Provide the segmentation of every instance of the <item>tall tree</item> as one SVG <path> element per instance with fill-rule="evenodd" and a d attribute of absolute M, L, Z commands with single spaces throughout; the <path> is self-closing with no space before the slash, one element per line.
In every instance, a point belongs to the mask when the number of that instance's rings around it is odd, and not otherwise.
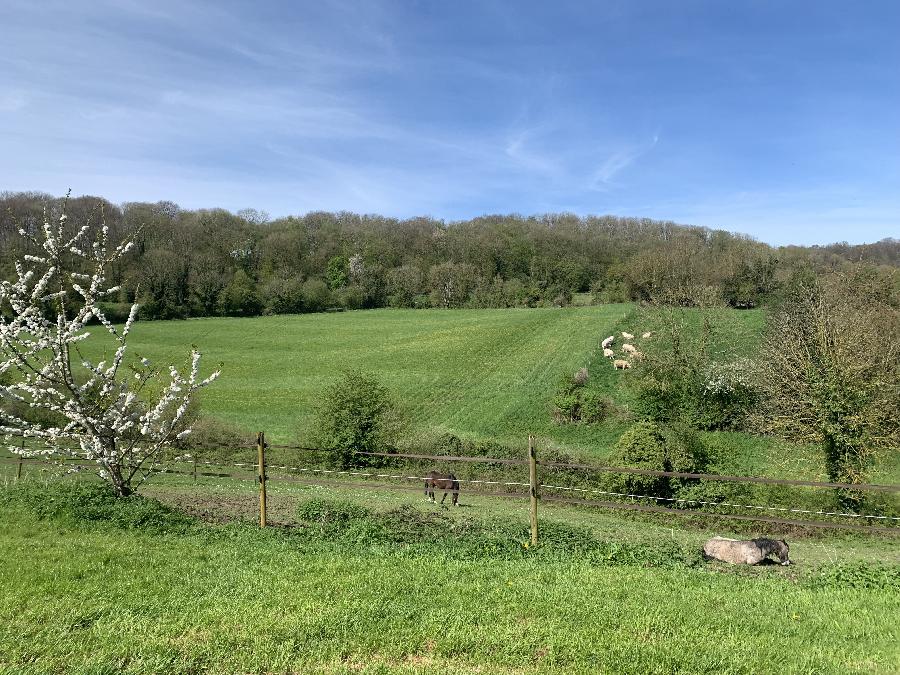
<path fill-rule="evenodd" d="M 821 277 L 807 276 L 795 279 L 784 303 L 772 316 L 762 351 L 759 385 L 763 394 L 763 405 L 759 412 L 759 425 L 795 441 L 821 443 L 829 476 L 833 482 L 862 483 L 878 451 L 897 448 L 900 443 L 900 313 L 890 297 L 876 297 L 871 292 L 873 280 L 872 271 L 862 266 Z M 850 502 L 857 498 L 847 495 Z"/>

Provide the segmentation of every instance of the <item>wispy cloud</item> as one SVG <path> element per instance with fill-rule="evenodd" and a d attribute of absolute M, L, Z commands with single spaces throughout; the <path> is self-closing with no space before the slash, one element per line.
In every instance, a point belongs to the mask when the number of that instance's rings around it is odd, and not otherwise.
<path fill-rule="evenodd" d="M 0 112 L 16 112 L 21 110 L 26 106 L 27 98 L 24 92 L 12 90 L 0 93 Z"/>
<path fill-rule="evenodd" d="M 0 28 L 0 175 L 3 188 L 103 194 L 115 201 L 173 199 L 187 206 L 258 207 L 278 216 L 313 209 L 347 209 L 401 216 L 428 213 L 453 220 L 489 212 L 565 210 L 652 216 L 781 236 L 790 220 L 826 223 L 832 240 L 857 231 L 898 230 L 891 218 L 900 171 L 900 123 L 892 113 L 900 103 L 900 74 L 881 65 L 897 61 L 895 41 L 873 38 L 897 22 L 847 10 L 868 22 L 864 39 L 856 29 L 841 31 L 842 50 L 811 33 L 801 47 L 777 34 L 745 33 L 746 26 L 771 26 L 760 8 L 742 8 L 754 21 L 690 11 L 651 11 L 629 2 L 596 12 L 565 4 L 491 2 L 466 4 L 325 0 L 316 3 L 104 0 L 6 0 Z M 781 62 L 802 64 L 802 82 L 791 71 L 759 70 Z M 768 40 L 765 60 L 755 58 L 759 39 Z M 857 62 L 867 61 L 861 77 L 849 77 Z M 831 54 L 860 54 L 852 63 Z M 734 79 L 741 68 L 753 76 Z"/>
<path fill-rule="evenodd" d="M 621 172 L 630 166 L 637 160 L 648 153 L 656 147 L 659 141 L 659 133 L 657 132 L 647 142 L 626 146 L 613 152 L 596 170 L 590 179 L 590 189 L 605 191 L 615 187 L 614 179 Z"/>

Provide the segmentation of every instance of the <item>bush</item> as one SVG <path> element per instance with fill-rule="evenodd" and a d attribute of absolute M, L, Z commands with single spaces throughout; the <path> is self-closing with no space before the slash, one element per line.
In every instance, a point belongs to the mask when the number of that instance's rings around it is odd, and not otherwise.
<path fill-rule="evenodd" d="M 123 498 L 117 496 L 108 484 L 82 481 L 68 481 L 45 483 L 22 481 L 0 493 L 0 503 L 23 506 L 41 520 L 56 520 L 74 524 L 90 523 L 110 525 L 122 529 L 138 529 L 155 533 L 184 533 L 195 525 L 194 519 L 153 499 L 135 495 Z"/>
<path fill-rule="evenodd" d="M 303 309 L 303 302 L 302 283 L 299 277 L 283 277 L 279 276 L 271 279 L 262 287 L 260 294 L 264 307 L 264 311 L 269 314 L 300 313 Z"/>
<path fill-rule="evenodd" d="M 186 452 L 199 458 L 214 460 L 234 459 L 246 454 L 247 448 L 255 443 L 255 438 L 242 429 L 230 423 L 211 417 L 202 416 L 191 422 L 191 433 L 178 441 L 175 450 L 179 454 Z"/>
<path fill-rule="evenodd" d="M 131 312 L 132 304 L 127 302 L 102 302 L 98 304 L 102 312 L 110 322 L 118 324 L 124 324 L 127 320 Z"/>
<path fill-rule="evenodd" d="M 387 389 L 372 376 L 346 370 L 339 380 L 325 390 L 318 408 L 316 427 L 316 438 L 321 448 L 335 452 L 337 463 L 343 468 L 381 465 L 381 458 L 355 454 L 357 452 L 388 452 L 394 447 L 402 425 L 398 408 L 392 400 Z"/>
<path fill-rule="evenodd" d="M 684 425 L 666 427 L 645 420 L 634 425 L 621 436 L 610 460 L 611 464 L 652 471 L 694 473 L 703 471 L 707 465 L 708 457 L 704 444 L 697 434 Z M 683 485 L 689 484 L 688 480 L 674 477 L 623 473 L 611 474 L 604 482 L 610 491 L 643 494 L 656 497 L 673 498 Z"/>
<path fill-rule="evenodd" d="M 681 422 L 699 429 L 712 430 L 740 429 L 757 399 L 753 384 L 753 365 L 747 358 L 725 364 L 714 360 L 713 355 L 718 351 L 714 315 L 704 312 L 702 327 L 697 333 L 688 329 L 684 316 L 671 310 L 658 313 L 664 324 L 657 336 L 646 348 L 645 357 L 629 377 L 636 394 L 635 407 L 639 414 L 660 423 Z"/>
<path fill-rule="evenodd" d="M 340 306 L 348 310 L 361 309 L 365 302 L 365 295 L 362 289 L 355 285 L 342 288 L 335 292 L 335 299 Z"/>
<path fill-rule="evenodd" d="M 739 429 L 744 427 L 747 415 L 757 401 L 757 393 L 752 383 L 753 366 L 749 360 L 743 359 L 727 363 L 711 363 L 702 374 L 700 395 L 695 405 L 698 426 L 704 429 Z"/>
<path fill-rule="evenodd" d="M 331 294 L 325 282 L 319 279 L 311 279 L 304 282 L 300 289 L 302 300 L 303 312 L 323 312 L 331 304 Z"/>
<path fill-rule="evenodd" d="M 597 391 L 589 390 L 585 386 L 589 378 L 587 368 L 580 368 L 573 377 L 565 376 L 561 379 L 552 402 L 554 420 L 559 423 L 573 423 L 596 424 L 603 422 L 609 415 L 614 408 L 612 401 Z"/>

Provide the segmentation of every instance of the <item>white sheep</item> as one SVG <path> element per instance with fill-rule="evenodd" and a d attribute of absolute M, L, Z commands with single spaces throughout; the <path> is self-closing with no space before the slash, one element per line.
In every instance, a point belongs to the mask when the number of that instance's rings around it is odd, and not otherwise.
<path fill-rule="evenodd" d="M 629 354 L 633 354 L 638 351 L 637 350 L 635 346 L 631 344 L 627 343 L 626 343 L 622 345 L 622 347 L 623 352 L 625 352 Z"/>
<path fill-rule="evenodd" d="M 644 354 L 641 352 L 637 350 L 636 350 L 630 354 L 634 360 L 641 360 L 644 358 Z"/>
<path fill-rule="evenodd" d="M 620 359 L 617 359 L 613 361 L 615 370 L 621 369 L 624 370 L 632 367 L 628 361 Z"/>
<path fill-rule="evenodd" d="M 601 343 L 601 347 L 605 349 L 609 347 L 612 343 L 614 340 L 614 336 L 607 336 Z"/>
<path fill-rule="evenodd" d="M 634 339 L 634 335 L 623 331 L 624 332 L 621 332 L 622 337 L 627 340 Z"/>
<path fill-rule="evenodd" d="M 651 337 L 652 336 L 652 332 L 648 331 L 648 332 L 643 333 L 641 337 L 644 339 L 647 339 Z"/>
<path fill-rule="evenodd" d="M 604 348 L 603 351 L 603 356 L 609 358 L 614 358 L 615 354 L 613 350 L 608 348 Z"/>

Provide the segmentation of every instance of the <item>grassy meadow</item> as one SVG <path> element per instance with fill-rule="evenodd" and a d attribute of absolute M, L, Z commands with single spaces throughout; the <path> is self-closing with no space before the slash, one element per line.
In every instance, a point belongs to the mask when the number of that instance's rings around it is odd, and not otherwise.
<path fill-rule="evenodd" d="M 529 547 L 527 501 L 462 493 L 460 509 L 427 505 L 418 491 L 374 490 L 364 484 L 317 486 L 283 480 L 306 476 L 270 470 L 268 529 L 257 528 L 257 490 L 252 471 L 229 467 L 239 478 L 157 475 L 136 497 L 117 501 L 96 490 L 97 479 L 29 462 L 18 481 L 14 462 L 0 464 L 0 673 L 231 673 L 236 672 L 459 673 L 894 673 L 900 671 L 900 539 L 892 536 L 667 515 L 652 515 L 541 503 L 541 546 Z M 223 377 L 202 396 L 202 411 L 250 431 L 264 428 L 275 443 L 309 439 L 315 396 L 346 367 L 372 372 L 387 385 L 410 418 L 410 442 L 439 432 L 522 445 L 528 432 L 579 457 L 602 459 L 628 423 L 620 418 L 596 428 L 553 423 L 549 405 L 559 378 L 586 365 L 590 384 L 627 409 L 629 392 L 597 347 L 612 332 L 654 330 L 653 315 L 639 318 L 633 305 L 530 310 L 401 311 L 383 310 L 317 315 L 138 323 L 130 347 L 160 365 L 183 360 L 191 342 L 203 349 L 206 369 L 222 361 Z M 737 432 L 705 433 L 716 472 L 823 479 L 823 464 L 816 451 Z M 795 565 L 740 568 L 702 560 L 702 543 L 712 535 L 786 537 Z M 720 317 L 721 350 L 734 355 L 751 354 L 764 323 L 763 312 L 729 312 Z M 830 506 L 823 490 L 757 487 L 740 496 L 749 503 Z M 897 463 L 883 462 L 872 478 L 895 482 Z M 473 464 L 471 477 L 492 477 L 491 468 Z M 103 349 L 96 341 L 87 345 L 96 358 Z"/>
<path fill-rule="evenodd" d="M 559 309 L 417 310 L 378 310 L 249 318 L 219 318 L 137 323 L 130 339 L 130 350 L 159 364 L 184 362 L 191 343 L 201 347 L 207 369 L 223 363 L 222 379 L 203 393 L 202 406 L 206 412 L 251 431 L 264 430 L 279 442 L 309 439 L 315 397 L 345 369 L 362 369 L 375 375 L 391 390 L 411 422 L 413 433 L 435 430 L 520 444 L 533 432 L 563 442 L 590 442 L 590 436 L 581 429 L 556 427 L 550 419 L 549 404 L 558 378 L 586 364 L 604 336 L 634 311 L 628 304 Z M 99 345 L 94 343 L 92 355 L 99 356 Z"/>
<path fill-rule="evenodd" d="M 700 560 L 699 543 L 710 533 L 581 509 L 547 506 L 542 517 L 542 547 L 527 550 L 527 518 L 523 502 L 464 497 L 462 508 L 452 510 L 420 504 L 422 496 L 272 483 L 271 505 L 278 526 L 262 532 L 253 526 L 254 484 L 204 478 L 198 487 L 180 477 L 165 477 L 147 493 L 180 511 L 135 502 L 126 508 L 59 493 L 28 475 L 23 483 L 0 490 L 0 623 L 0 672 L 32 673 L 277 672 L 390 673 L 472 672 L 683 673 L 893 673 L 900 667 L 897 627 L 900 610 L 897 540 L 836 534 L 792 540 L 793 567 L 770 566 L 740 570 Z M 229 509 L 239 522 L 220 525 L 185 519 L 181 512 L 210 515 L 210 507 Z"/>
<path fill-rule="evenodd" d="M 363 370 L 375 375 L 389 388 L 410 423 L 402 444 L 414 449 L 421 440 L 443 433 L 525 447 L 528 434 L 537 435 L 541 446 L 553 445 L 584 459 L 604 459 L 628 423 L 616 418 L 597 426 L 559 425 L 552 420 L 551 403 L 559 379 L 586 365 L 591 376 L 588 386 L 601 391 L 627 411 L 629 396 L 621 371 L 615 371 L 598 347 L 603 337 L 624 330 L 637 334 L 658 328 L 656 317 L 629 304 L 560 308 L 461 310 L 378 310 L 246 318 L 214 318 L 136 323 L 129 342 L 132 354 L 149 357 L 157 365 L 184 363 L 191 344 L 200 346 L 207 371 L 222 363 L 222 378 L 201 393 L 201 411 L 252 432 L 265 430 L 271 443 L 311 443 L 316 397 L 346 369 Z M 742 433 L 718 432 L 706 435 L 716 458 L 712 468 L 719 472 L 821 480 L 826 478 L 819 450 Z M 721 353 L 735 357 L 753 354 L 765 324 L 764 310 L 722 310 L 716 318 Z M 900 479 L 900 457 L 885 457 L 873 470 L 872 479 L 890 482 Z M 87 353 L 98 359 L 109 346 L 99 340 L 87 345 Z M 689 310 L 683 314 L 689 326 L 699 327 L 699 315 Z"/>

